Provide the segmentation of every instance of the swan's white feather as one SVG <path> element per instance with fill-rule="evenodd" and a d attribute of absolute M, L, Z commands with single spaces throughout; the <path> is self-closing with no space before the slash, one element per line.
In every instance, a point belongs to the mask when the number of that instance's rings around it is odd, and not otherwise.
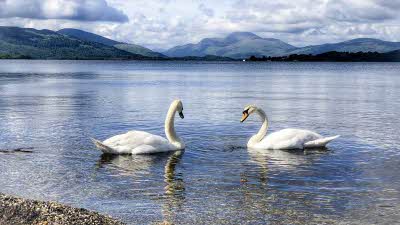
<path fill-rule="evenodd" d="M 331 141 L 339 137 L 340 137 L 340 135 L 336 135 L 336 136 L 322 138 L 311 141 L 304 143 L 304 148 L 313 148 L 324 147 Z"/>
<path fill-rule="evenodd" d="M 174 145 L 170 144 L 168 140 L 160 136 L 151 134 L 147 132 L 134 130 L 123 134 L 117 135 L 107 139 L 100 143 L 95 143 L 97 147 L 105 153 L 112 154 L 147 154 L 178 150 Z"/>
<path fill-rule="evenodd" d="M 284 129 L 270 134 L 263 138 L 260 142 L 256 143 L 252 146 L 248 146 L 250 147 L 260 149 L 302 149 L 309 146 L 304 145 L 307 143 L 318 140 L 323 138 L 322 136 L 314 132 L 308 130 L 287 128 L 289 129 Z M 321 142 L 316 142 L 319 143 Z M 318 146 L 321 147 L 323 146 Z"/>

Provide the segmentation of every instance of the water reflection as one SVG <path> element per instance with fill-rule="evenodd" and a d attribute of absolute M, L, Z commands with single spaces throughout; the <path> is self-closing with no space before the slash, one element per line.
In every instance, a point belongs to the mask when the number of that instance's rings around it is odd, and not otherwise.
<path fill-rule="evenodd" d="M 28 148 L 23 148 L 7 149 L 0 149 L 0 155 L 1 153 L 3 154 L 20 153 L 33 153 L 33 149 L 35 148 L 32 147 L 26 147 Z"/>
<path fill-rule="evenodd" d="M 136 177 L 140 177 L 150 172 L 151 166 L 160 158 L 155 155 L 117 155 L 103 154 L 97 164 L 99 168 L 106 166 L 115 170 L 118 172 L 118 175 Z"/>
<path fill-rule="evenodd" d="M 180 174 L 178 177 L 175 172 L 176 166 L 180 161 L 183 155 L 184 151 L 176 151 L 170 156 L 169 157 L 165 166 L 164 181 L 166 182 L 165 193 L 167 196 L 180 195 L 185 189 L 183 180 Z"/>
<path fill-rule="evenodd" d="M 257 179 L 258 179 L 260 184 L 264 186 L 269 186 L 268 182 L 272 179 L 276 179 L 280 180 L 283 177 L 288 177 L 288 181 L 289 180 L 297 179 L 296 176 L 303 171 L 306 171 L 313 167 L 314 162 L 318 161 L 323 154 L 328 154 L 329 150 L 326 148 L 321 149 L 303 150 L 262 150 L 258 149 L 248 148 L 247 150 L 249 157 L 249 161 L 254 164 L 258 165 L 258 173 L 252 175 Z M 241 178 L 243 183 L 247 183 L 248 181 L 247 177 L 245 176 Z"/>
<path fill-rule="evenodd" d="M 251 161 L 257 164 L 262 168 L 267 169 L 269 164 L 273 164 L 285 169 L 295 169 L 299 166 L 306 165 L 312 163 L 315 159 L 315 157 L 311 158 L 306 156 L 308 155 L 321 154 L 325 154 L 329 152 L 328 148 L 305 150 L 272 150 L 258 149 L 248 148 L 248 151 Z"/>
<path fill-rule="evenodd" d="M 163 173 L 164 181 L 163 194 L 161 198 L 155 198 L 156 201 L 160 201 L 162 215 L 163 217 L 164 223 L 168 224 L 173 223 L 176 213 L 182 210 L 185 199 L 185 184 L 181 173 L 176 173 L 176 168 L 183 156 L 184 151 L 176 151 L 174 152 L 145 155 L 116 155 L 102 154 L 97 164 L 97 168 L 101 168 L 106 167 L 117 173 L 118 176 L 124 176 L 131 177 L 134 181 L 139 180 L 143 183 L 144 176 L 151 180 L 151 177 L 157 177 L 158 174 L 153 174 L 161 171 L 156 170 L 162 165 L 164 169 Z M 160 187 L 163 185 L 160 182 Z M 145 194 L 145 189 L 142 193 Z"/>
<path fill-rule="evenodd" d="M 165 166 L 164 176 L 166 185 L 164 189 L 165 193 L 162 205 L 162 212 L 164 220 L 164 224 L 173 224 L 175 220 L 175 215 L 181 211 L 182 211 L 183 206 L 185 199 L 185 185 L 181 174 L 176 174 L 176 168 L 177 164 L 181 161 L 184 151 L 176 151 L 169 157 Z"/>

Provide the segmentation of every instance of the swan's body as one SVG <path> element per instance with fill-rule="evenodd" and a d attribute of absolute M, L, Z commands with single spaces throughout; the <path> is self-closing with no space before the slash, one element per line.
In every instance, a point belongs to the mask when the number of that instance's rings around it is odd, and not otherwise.
<path fill-rule="evenodd" d="M 175 100 L 171 105 L 167 114 L 165 122 L 165 132 L 167 139 L 163 137 L 156 135 L 151 134 L 147 132 L 134 130 L 126 133 L 114 136 L 102 142 L 97 140 L 93 139 L 93 141 L 97 148 L 101 150 L 103 153 L 110 154 L 145 154 L 165 152 L 170 151 L 181 150 L 185 148 L 185 144 L 177 135 L 174 128 L 174 118 L 177 111 L 179 111 L 179 115 L 183 118 L 182 110 L 183 110 L 182 104 L 180 100 Z"/>
<path fill-rule="evenodd" d="M 330 141 L 337 137 L 325 138 L 320 135 L 314 132 L 308 130 L 287 128 L 289 129 L 284 129 L 270 134 L 264 137 L 260 142 L 252 143 L 247 146 L 252 148 L 261 149 L 297 149 L 312 148 L 323 147 Z"/>
<path fill-rule="evenodd" d="M 312 131 L 300 129 L 284 129 L 270 134 L 266 136 L 268 128 L 268 119 L 264 111 L 260 109 L 253 105 L 250 105 L 245 108 L 241 122 L 247 119 L 250 114 L 256 112 L 260 116 L 263 121 L 262 126 L 256 135 L 252 136 L 248 142 L 247 147 L 257 149 L 295 149 L 316 148 L 320 148 L 324 147 L 331 141 L 335 139 L 340 136 L 326 137 L 326 138 Z"/>

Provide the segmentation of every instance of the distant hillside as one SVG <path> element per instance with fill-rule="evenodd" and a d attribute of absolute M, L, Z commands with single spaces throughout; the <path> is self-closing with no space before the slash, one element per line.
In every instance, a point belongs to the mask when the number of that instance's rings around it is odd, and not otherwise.
<path fill-rule="evenodd" d="M 206 38 L 196 44 L 189 44 L 175 47 L 163 52 L 166 55 L 172 57 L 195 56 L 199 56 L 212 55 L 235 58 L 247 58 L 253 55 L 256 56 L 266 56 L 264 55 L 277 56 L 284 55 L 288 52 L 297 49 L 297 48 L 277 39 L 267 38 L 262 38 L 250 32 L 235 32 L 224 38 Z"/>
<path fill-rule="evenodd" d="M 117 44 L 119 44 L 122 42 L 115 41 L 96 34 L 88 32 L 82 30 L 69 28 L 65 28 L 65 29 L 58 30 L 57 32 L 61 34 L 73 37 L 90 42 L 95 42 L 100 43 L 104 45 L 111 46 L 113 46 Z"/>
<path fill-rule="evenodd" d="M 147 48 L 143 47 L 139 45 L 132 44 L 128 44 L 120 43 L 122 44 L 117 44 L 113 46 L 119 49 L 135 54 L 138 54 L 149 57 L 157 57 L 161 58 L 168 57 L 158 52 L 155 52 Z"/>
<path fill-rule="evenodd" d="M 400 49 L 400 42 L 393 42 L 383 41 L 378 39 L 364 38 L 358 38 L 360 39 L 355 39 L 343 42 L 328 44 L 309 46 L 301 48 L 288 52 L 287 55 L 292 54 L 310 54 L 314 55 L 332 51 L 341 52 L 377 52 L 382 53 L 396 50 Z"/>
<path fill-rule="evenodd" d="M 76 38 L 87 41 L 92 42 L 100 43 L 106 45 L 115 47 L 121 50 L 122 50 L 135 54 L 137 54 L 150 57 L 164 57 L 166 56 L 160 53 L 156 52 L 155 52 L 149 49 L 138 45 L 125 43 L 106 38 L 102 36 L 92 33 L 77 29 L 67 28 L 56 31 L 61 34 Z"/>
<path fill-rule="evenodd" d="M 391 42 L 368 38 L 356 39 L 338 43 L 309 46 L 299 48 L 277 39 L 267 38 L 262 38 L 250 32 L 235 32 L 224 38 L 207 38 L 202 40 L 196 44 L 190 44 L 174 47 L 162 53 L 172 57 L 199 56 L 212 55 L 235 58 L 247 58 L 251 56 L 261 57 L 264 56 L 284 56 L 294 54 L 310 54 L 315 55 L 330 51 L 345 52 L 380 52 L 380 53 L 392 51 L 400 49 L 400 42 Z"/>
<path fill-rule="evenodd" d="M 45 59 L 140 59 L 147 58 L 140 55 L 130 53 L 110 46 L 69 37 L 50 30 L 38 30 L 30 28 L 8 27 L 0 27 L 0 58 L 22 58 Z"/>

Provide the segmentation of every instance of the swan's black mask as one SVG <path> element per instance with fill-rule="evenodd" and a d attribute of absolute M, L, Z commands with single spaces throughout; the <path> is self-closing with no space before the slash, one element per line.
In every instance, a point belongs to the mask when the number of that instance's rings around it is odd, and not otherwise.
<path fill-rule="evenodd" d="M 178 113 L 180 114 L 179 115 L 181 119 L 184 119 L 184 116 L 182 111 Z"/>
<path fill-rule="evenodd" d="M 240 122 L 244 122 L 248 117 L 249 115 L 249 111 L 248 113 L 249 109 L 245 110 L 243 112 L 242 118 Z"/>

